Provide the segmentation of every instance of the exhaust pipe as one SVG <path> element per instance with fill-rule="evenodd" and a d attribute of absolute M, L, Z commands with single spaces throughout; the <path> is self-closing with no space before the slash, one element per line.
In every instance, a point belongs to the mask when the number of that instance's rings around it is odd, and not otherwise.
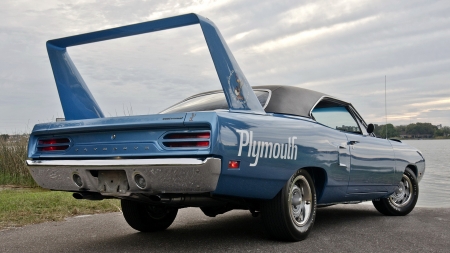
<path fill-rule="evenodd" d="M 76 192 L 72 194 L 75 199 L 79 199 L 96 200 L 103 200 L 104 198 L 100 193 L 88 192 Z"/>

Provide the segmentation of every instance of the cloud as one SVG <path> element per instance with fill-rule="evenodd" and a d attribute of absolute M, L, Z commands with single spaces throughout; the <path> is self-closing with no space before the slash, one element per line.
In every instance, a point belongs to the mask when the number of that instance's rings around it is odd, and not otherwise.
<path fill-rule="evenodd" d="M 155 1 L 40 1 L 38 5 L 25 1 L 3 1 L 0 11 L 0 49 L 3 57 L 0 63 L 0 106 L 0 132 L 23 131 L 38 122 L 50 121 L 63 116 L 45 47 L 45 40 L 193 12 L 209 18 L 217 25 L 251 85 L 273 84 L 294 85 L 320 91 L 351 102 L 370 123 L 384 123 L 384 77 L 387 76 L 387 92 L 388 118 L 394 125 L 426 120 L 434 124 L 450 125 L 449 109 L 450 51 L 447 44 L 450 39 L 450 4 L 444 1 L 304 1 L 300 2 L 280 1 Z M 221 88 L 198 25 L 188 27 L 70 48 L 69 52 L 95 97 L 106 115 L 124 115 L 132 108 L 134 114 L 154 113 L 194 93 Z"/>

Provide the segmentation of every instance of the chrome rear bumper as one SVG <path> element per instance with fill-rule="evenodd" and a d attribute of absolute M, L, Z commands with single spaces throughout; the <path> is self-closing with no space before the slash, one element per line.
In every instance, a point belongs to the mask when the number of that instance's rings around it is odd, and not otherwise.
<path fill-rule="evenodd" d="M 214 191 L 217 185 L 221 169 L 221 159 L 217 158 L 196 159 L 194 158 L 179 158 L 175 159 L 127 159 L 105 160 L 27 160 L 30 172 L 35 180 L 41 187 L 54 190 L 69 191 L 83 191 L 98 192 L 103 195 L 116 196 L 126 196 L 132 193 L 145 193 L 149 194 L 166 193 L 201 193 Z M 142 177 L 145 183 L 142 185 Z"/>

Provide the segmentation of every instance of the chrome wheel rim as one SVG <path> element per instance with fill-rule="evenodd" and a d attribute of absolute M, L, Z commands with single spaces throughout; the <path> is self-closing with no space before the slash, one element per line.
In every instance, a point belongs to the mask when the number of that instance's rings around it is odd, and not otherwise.
<path fill-rule="evenodd" d="M 398 187 L 394 193 L 389 197 L 389 200 L 392 205 L 396 207 L 402 207 L 406 205 L 411 201 L 413 193 L 412 183 L 409 177 L 403 174 L 402 179 L 399 183 Z"/>
<path fill-rule="evenodd" d="M 289 193 L 289 207 L 290 215 L 291 219 L 295 225 L 300 227 L 304 226 L 309 219 L 311 215 L 312 207 L 312 194 L 310 186 L 307 180 L 304 176 L 297 176 L 294 180 Z"/>

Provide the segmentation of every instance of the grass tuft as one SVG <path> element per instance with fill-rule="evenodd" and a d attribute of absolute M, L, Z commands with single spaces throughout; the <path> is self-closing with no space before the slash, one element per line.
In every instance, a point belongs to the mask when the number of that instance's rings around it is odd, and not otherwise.
<path fill-rule="evenodd" d="M 23 189 L 8 189 L 0 190 L 0 230 L 6 228 L 23 226 L 23 225 L 39 223 L 49 221 L 60 221 L 67 217 L 88 214 L 93 214 L 109 212 L 115 212 L 120 211 L 120 201 L 116 199 L 110 199 L 98 201 L 80 200 L 72 198 L 72 193 L 66 192 L 58 192 L 39 189 L 27 188 Z"/>

